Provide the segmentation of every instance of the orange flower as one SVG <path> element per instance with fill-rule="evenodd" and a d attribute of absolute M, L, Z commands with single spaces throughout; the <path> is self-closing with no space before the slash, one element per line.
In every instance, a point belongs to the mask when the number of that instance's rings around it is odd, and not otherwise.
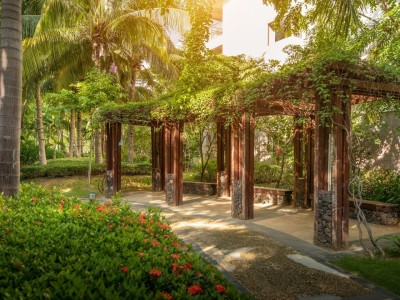
<path fill-rule="evenodd" d="M 145 253 L 142 252 L 138 253 L 139 258 L 140 257 L 143 257 L 145 255 L 143 254 Z"/>
<path fill-rule="evenodd" d="M 192 295 L 195 295 L 200 294 L 204 291 L 203 290 L 200 286 L 194 285 L 189 287 L 188 286 L 187 292 Z"/>
<path fill-rule="evenodd" d="M 38 198 L 34 197 L 32 197 L 31 200 L 34 201 L 38 201 Z"/>
<path fill-rule="evenodd" d="M 128 267 L 127 266 L 123 266 L 121 269 L 121 272 L 126 273 L 129 271 Z"/>
<path fill-rule="evenodd" d="M 226 289 L 225 288 L 223 285 L 215 285 L 215 289 L 218 293 L 223 294 L 224 294 Z"/>
<path fill-rule="evenodd" d="M 154 242 L 153 240 L 151 244 L 154 246 L 156 246 L 160 244 L 158 241 L 154 240 Z"/>
<path fill-rule="evenodd" d="M 162 274 L 162 271 L 161 271 L 157 269 L 154 269 L 150 270 L 149 274 L 150 274 L 152 279 L 156 281 Z"/>

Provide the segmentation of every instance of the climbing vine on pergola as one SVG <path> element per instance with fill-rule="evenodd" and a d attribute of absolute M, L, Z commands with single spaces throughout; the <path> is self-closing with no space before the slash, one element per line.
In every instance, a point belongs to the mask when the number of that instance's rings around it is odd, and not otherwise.
<path fill-rule="evenodd" d="M 294 204 L 305 207 L 313 205 L 316 212 L 315 227 L 315 243 L 334 248 L 346 247 L 348 239 L 348 210 L 349 196 L 348 192 L 350 168 L 349 157 L 349 141 L 351 105 L 364 102 L 386 99 L 400 100 L 400 74 L 397 69 L 374 66 L 350 57 L 346 59 L 334 60 L 325 59 L 303 67 L 305 63 L 284 68 L 279 73 L 263 72 L 255 67 L 257 75 L 245 80 L 238 76 L 235 81 L 228 77 L 228 83 L 220 82 L 194 93 L 183 93 L 179 91 L 164 96 L 152 102 L 105 106 L 98 111 L 98 120 L 107 123 L 107 168 L 110 180 L 108 184 L 118 190 L 120 156 L 118 148 L 120 137 L 120 123 L 127 123 L 152 126 L 152 138 L 153 190 L 164 190 L 166 194 L 166 202 L 171 205 L 182 205 L 183 142 L 182 137 L 184 122 L 217 122 L 217 191 L 219 196 L 230 196 L 232 200 L 232 214 L 233 218 L 248 219 L 254 218 L 254 123 L 256 117 L 270 115 L 289 115 L 295 117 L 294 152 L 295 159 L 294 174 Z"/>

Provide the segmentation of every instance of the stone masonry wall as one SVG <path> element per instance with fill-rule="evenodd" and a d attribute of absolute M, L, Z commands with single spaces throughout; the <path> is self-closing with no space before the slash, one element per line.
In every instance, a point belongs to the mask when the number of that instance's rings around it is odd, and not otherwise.
<path fill-rule="evenodd" d="M 316 221 L 315 244 L 326 248 L 333 248 L 333 228 L 332 213 L 333 209 L 332 200 L 332 193 L 325 191 L 321 191 L 318 196 L 317 202 Z"/>
<path fill-rule="evenodd" d="M 368 222 L 371 223 L 383 225 L 396 225 L 399 221 L 400 210 L 400 206 L 396 204 L 392 204 L 372 201 L 364 200 L 362 202 L 361 208 L 365 215 Z M 357 214 L 354 203 L 354 199 L 349 199 L 349 217 L 357 220 Z"/>
<path fill-rule="evenodd" d="M 216 183 L 193 182 L 183 182 L 183 193 L 186 194 L 206 195 L 211 196 L 216 194 Z"/>

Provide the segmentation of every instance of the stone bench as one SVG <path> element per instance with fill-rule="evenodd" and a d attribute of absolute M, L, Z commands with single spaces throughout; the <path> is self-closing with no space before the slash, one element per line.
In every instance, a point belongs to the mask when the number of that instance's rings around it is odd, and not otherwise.
<path fill-rule="evenodd" d="M 378 224 L 383 225 L 395 225 L 399 222 L 400 206 L 397 204 L 393 204 L 374 201 L 363 200 L 362 203 L 361 208 L 366 216 L 366 220 L 370 223 Z M 357 216 L 354 201 L 353 199 L 349 199 L 349 217 L 357 220 Z"/>
<path fill-rule="evenodd" d="M 271 205 L 290 205 L 292 198 L 292 190 L 282 189 L 263 187 L 254 187 L 254 200 L 256 204 L 257 202 L 266 204 Z"/>
<path fill-rule="evenodd" d="M 204 195 L 211 196 L 216 194 L 216 183 L 198 182 L 185 182 L 184 180 L 183 185 L 183 193 L 185 194 L 189 194 Z"/>

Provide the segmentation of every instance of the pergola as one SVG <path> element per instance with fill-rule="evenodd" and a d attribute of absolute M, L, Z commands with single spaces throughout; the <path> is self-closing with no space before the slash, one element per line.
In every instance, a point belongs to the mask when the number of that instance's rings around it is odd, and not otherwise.
<path fill-rule="evenodd" d="M 244 108 L 239 116 L 229 123 L 221 116 L 214 119 L 217 124 L 217 196 L 231 197 L 231 217 L 245 220 L 254 218 L 254 125 L 257 117 L 272 115 L 289 115 L 304 122 L 295 122 L 293 143 L 295 160 L 294 173 L 294 205 L 305 207 L 313 206 L 315 215 L 314 240 L 316 244 L 335 249 L 346 248 L 348 244 L 349 180 L 350 167 L 349 150 L 349 134 L 351 130 L 351 105 L 391 97 L 396 100 L 400 99 L 400 85 L 394 77 L 389 78 L 379 71 L 370 67 L 350 65 L 342 62 L 336 62 L 325 66 L 324 96 L 321 96 L 320 86 L 311 77 L 311 68 L 282 78 L 278 78 L 262 83 L 258 83 L 257 92 L 253 98 L 252 109 Z M 127 112 L 122 109 L 116 109 L 103 115 L 106 122 L 107 164 L 107 192 L 109 196 L 121 189 L 121 120 L 118 116 L 125 115 L 131 124 L 150 126 L 152 143 L 152 183 L 153 191 L 165 191 L 166 203 L 173 206 L 183 205 L 183 138 L 184 122 L 193 121 L 193 116 L 185 120 L 174 120 L 167 118 L 155 120 L 150 117 L 152 106 L 142 106 L 138 103 L 137 108 L 144 117 L 126 116 Z"/>

